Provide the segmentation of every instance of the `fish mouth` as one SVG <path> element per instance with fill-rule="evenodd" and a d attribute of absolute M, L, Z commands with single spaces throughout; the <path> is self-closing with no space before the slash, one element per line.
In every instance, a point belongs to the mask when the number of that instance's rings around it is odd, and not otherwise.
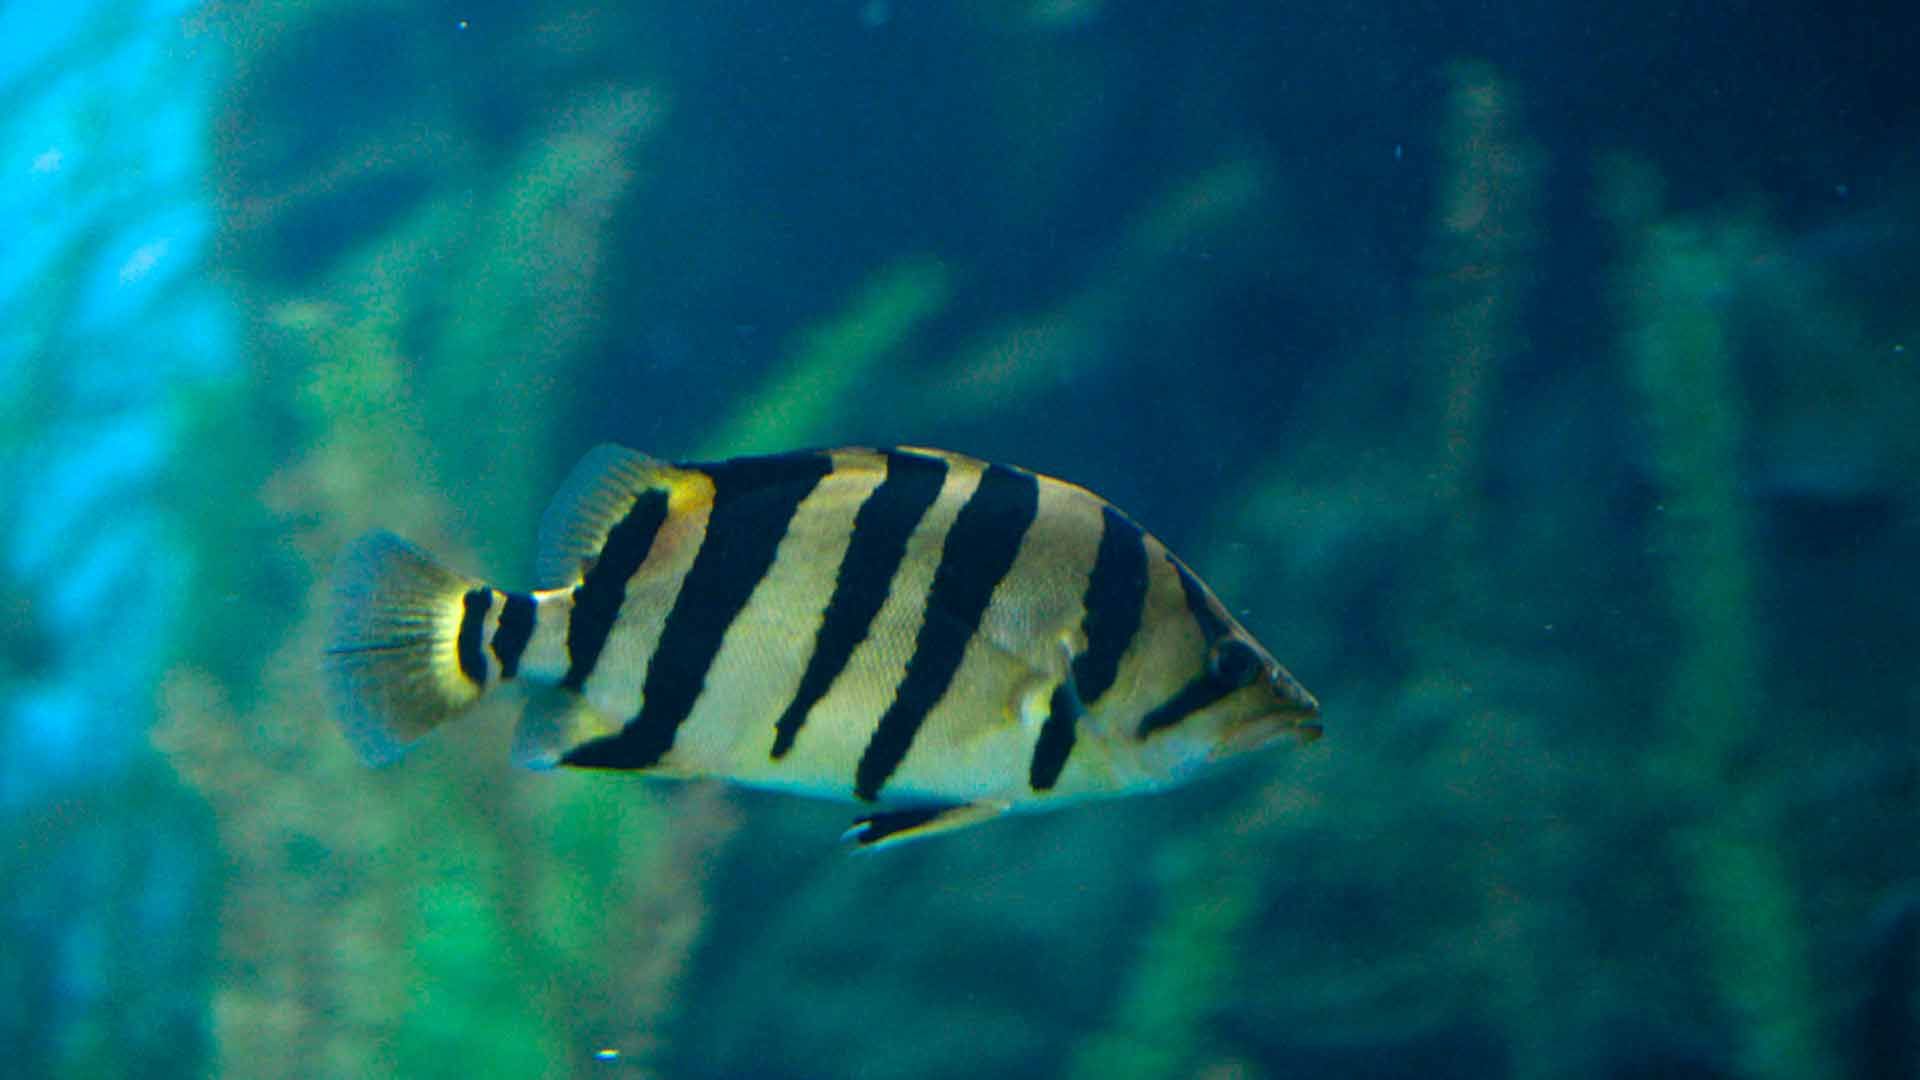
<path fill-rule="evenodd" d="M 1299 738 L 1302 745 L 1311 743 L 1321 736 L 1321 724 L 1310 722 L 1302 722 L 1298 714 L 1289 712 L 1265 714 L 1231 729 L 1209 754 L 1209 760 L 1218 761 L 1265 749 L 1290 734 Z"/>
<path fill-rule="evenodd" d="M 1298 697 L 1284 699 L 1279 707 L 1233 727 L 1210 756 L 1216 760 L 1265 748 L 1290 734 L 1296 736 L 1302 746 L 1314 743 L 1323 735 L 1323 726 L 1318 722 L 1319 708 L 1318 701 L 1302 689 Z"/>

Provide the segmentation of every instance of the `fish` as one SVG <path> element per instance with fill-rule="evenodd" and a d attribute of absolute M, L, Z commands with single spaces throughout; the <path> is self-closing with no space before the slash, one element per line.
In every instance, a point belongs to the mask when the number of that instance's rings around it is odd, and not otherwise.
<path fill-rule="evenodd" d="M 1025 811 L 1168 787 L 1289 735 L 1309 743 L 1321 735 L 1318 701 L 1242 626 L 1186 564 L 1107 500 L 1064 480 L 943 450 L 911 447 L 812 450 L 703 463 L 670 463 L 609 443 L 586 454 L 564 483 L 540 523 L 535 589 L 516 593 L 462 575 L 392 532 L 372 532 L 348 546 L 335 570 L 326 684 L 345 738 L 368 764 L 382 765 L 507 683 L 529 687 L 512 743 L 519 765 L 704 778 L 854 802 L 862 811 L 845 836 L 858 849 L 885 847 Z"/>

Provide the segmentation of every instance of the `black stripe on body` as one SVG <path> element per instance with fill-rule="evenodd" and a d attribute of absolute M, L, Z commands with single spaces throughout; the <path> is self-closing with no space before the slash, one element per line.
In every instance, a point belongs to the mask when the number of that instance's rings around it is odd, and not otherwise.
<path fill-rule="evenodd" d="M 1169 552 L 1167 559 L 1176 571 L 1190 612 L 1199 625 L 1206 647 L 1210 648 L 1213 642 L 1228 631 L 1227 625 L 1214 610 L 1208 599 L 1205 588 L 1190 570 L 1179 562 Z"/>
<path fill-rule="evenodd" d="M 485 684 L 487 673 L 487 663 L 482 645 L 485 616 L 491 606 L 492 589 L 480 586 L 465 593 L 463 603 L 463 614 L 457 636 L 457 655 L 459 667 L 466 678 L 478 686 Z"/>
<path fill-rule="evenodd" d="M 1095 703 L 1111 686 L 1118 673 L 1120 662 L 1140 625 L 1148 587 L 1148 559 L 1142 531 L 1111 506 L 1104 506 L 1101 541 L 1083 602 L 1084 612 L 1082 626 L 1087 642 L 1085 651 L 1073 660 L 1073 674 L 1082 700 Z"/>
<path fill-rule="evenodd" d="M 1083 701 L 1097 701 L 1113 684 L 1122 658 L 1141 623 L 1148 585 L 1148 558 L 1142 531 L 1110 505 L 1102 506 L 1102 537 L 1084 596 L 1082 628 L 1087 643 L 1084 651 L 1073 659 L 1070 678 L 1054 691 L 1049 706 L 1049 713 L 1034 746 L 1030 769 L 1030 786 L 1035 792 L 1051 789 L 1057 782 L 1076 741 L 1078 720 L 1084 712 Z"/>
<path fill-rule="evenodd" d="M 654 766 L 672 747 L 677 732 L 704 689 L 707 675 L 727 630 L 769 570 L 798 506 L 832 470 L 832 460 L 823 453 L 741 459 L 698 467 L 714 482 L 713 500 L 704 536 L 663 626 L 659 642 L 647 665 L 641 708 L 618 735 L 584 744 L 565 756 L 565 764 L 590 767 L 638 769 Z"/>
<path fill-rule="evenodd" d="M 520 660 L 533 632 L 535 619 L 535 602 L 531 595 L 520 593 L 505 593 L 506 599 L 490 646 L 500 665 L 502 679 L 510 679 L 516 676 Z"/>
<path fill-rule="evenodd" d="M 949 467 L 941 459 L 895 451 L 885 452 L 886 476 L 855 514 L 849 545 L 843 557 L 804 672 L 794 696 L 776 723 L 775 738 L 769 755 L 776 760 L 790 752 L 811 708 L 824 696 L 867 634 L 889 595 L 890 585 L 904 558 L 909 539 L 939 494 Z"/>
<path fill-rule="evenodd" d="M 561 685 L 575 691 L 581 690 L 591 673 L 617 619 L 629 579 L 639 570 L 668 514 L 668 492 L 662 488 L 641 492 L 625 516 L 612 528 L 595 562 L 575 589 L 567 633 L 569 666 Z"/>
<path fill-rule="evenodd" d="M 1137 738 L 1144 740 L 1157 731 L 1176 725 L 1191 713 L 1211 705 L 1237 690 L 1236 686 L 1216 680 L 1204 674 L 1190 680 L 1169 700 L 1156 708 L 1142 719 L 1137 730 Z"/>
<path fill-rule="evenodd" d="M 1075 689 L 1073 680 L 1069 679 L 1056 686 L 1049 700 L 1049 712 L 1036 741 L 1030 765 L 1029 785 L 1036 792 L 1049 790 L 1057 783 L 1076 741 L 1077 723 L 1084 710 L 1081 700 Z"/>
<path fill-rule="evenodd" d="M 1010 569 L 1038 510 L 1038 481 L 1033 475 L 994 465 L 986 468 L 975 491 L 960 510 L 947 534 L 929 592 L 925 614 L 901 682 L 863 752 L 856 771 L 855 796 L 872 802 L 904 759 L 922 723 L 947 690 L 959 668 L 969 641 L 976 634 L 996 587 Z"/>
<path fill-rule="evenodd" d="M 1137 738 L 1144 740 L 1155 732 L 1176 725 L 1193 712 L 1211 705 L 1240 688 L 1238 684 L 1220 680 L 1203 669 L 1202 673 L 1189 680 L 1175 695 L 1143 717 L 1137 729 Z M 1166 558 L 1177 574 L 1190 613 L 1197 623 L 1203 638 L 1203 657 L 1211 650 L 1214 642 L 1229 632 L 1227 624 L 1213 609 L 1204 587 L 1192 573 L 1169 553 Z"/>

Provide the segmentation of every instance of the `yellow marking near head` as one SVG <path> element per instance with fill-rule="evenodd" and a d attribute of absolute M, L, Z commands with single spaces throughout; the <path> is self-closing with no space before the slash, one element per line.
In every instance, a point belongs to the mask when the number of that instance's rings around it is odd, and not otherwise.
<path fill-rule="evenodd" d="M 669 471 L 663 470 L 660 477 L 668 492 L 669 517 L 707 510 L 711 506 L 715 492 L 715 486 L 711 478 L 703 473 L 691 470 L 674 469 Z"/>

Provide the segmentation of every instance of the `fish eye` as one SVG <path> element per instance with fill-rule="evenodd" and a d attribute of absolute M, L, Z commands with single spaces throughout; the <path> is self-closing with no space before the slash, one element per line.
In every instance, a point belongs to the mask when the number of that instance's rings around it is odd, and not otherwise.
<path fill-rule="evenodd" d="M 1209 673 L 1216 682 L 1237 689 L 1249 685 L 1258 675 L 1262 665 L 1259 657 L 1253 647 L 1243 640 L 1233 637 L 1223 637 L 1213 645 L 1208 654 L 1207 665 Z"/>

